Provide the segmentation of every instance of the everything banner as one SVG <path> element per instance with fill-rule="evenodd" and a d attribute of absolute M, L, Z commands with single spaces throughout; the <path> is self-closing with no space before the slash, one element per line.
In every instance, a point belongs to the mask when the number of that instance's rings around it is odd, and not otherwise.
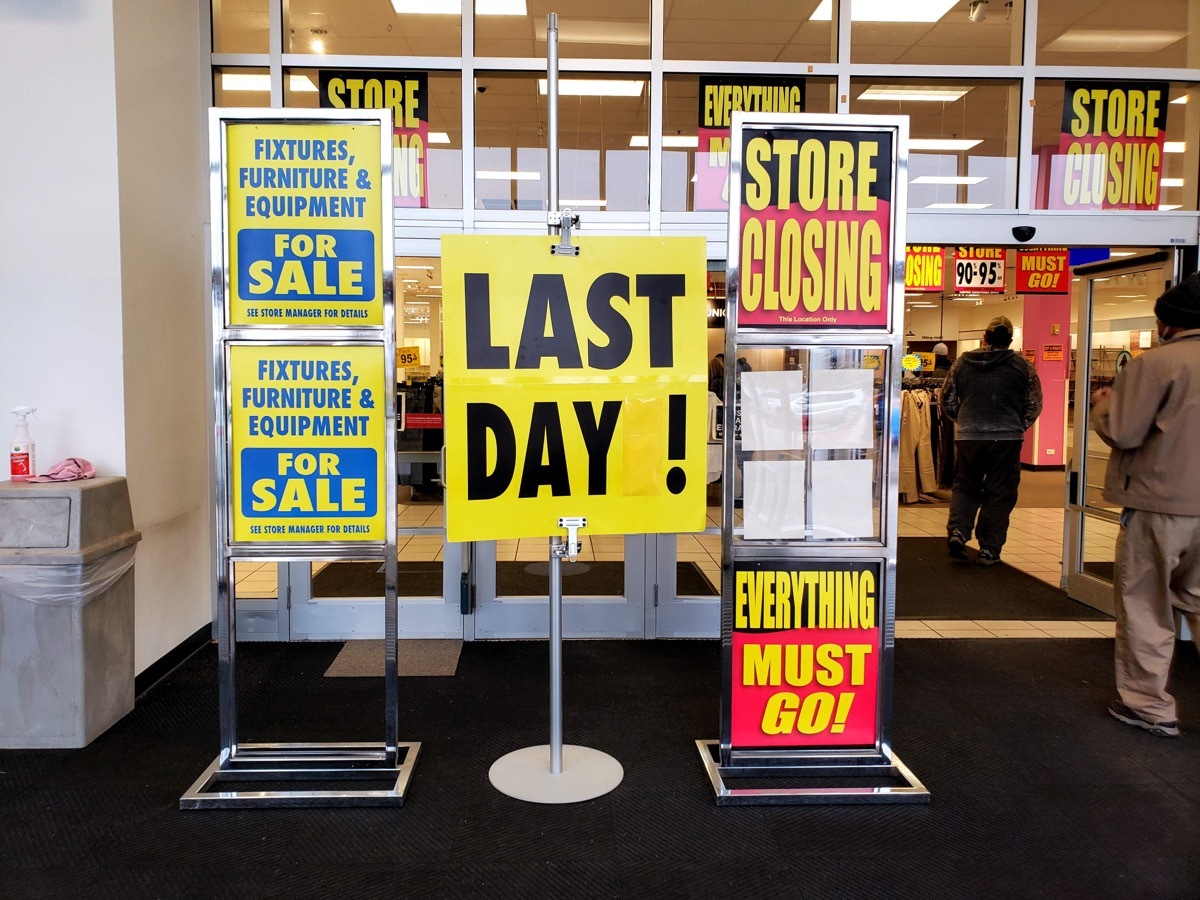
<path fill-rule="evenodd" d="M 698 238 L 581 237 L 579 257 L 550 254 L 550 237 L 445 235 L 442 239 L 447 468 L 445 483 L 447 536 L 452 542 L 560 535 L 558 516 L 586 516 L 588 534 L 692 532 L 705 528 L 707 424 L 708 417 L 705 240 Z"/>
<path fill-rule="evenodd" d="M 427 150 L 429 143 L 429 102 L 427 73 L 395 71 L 390 72 L 319 70 L 320 107 L 336 109 L 391 109 L 393 117 L 393 206 L 428 208 Z"/>
<path fill-rule="evenodd" d="M 736 112 L 765 112 L 798 113 L 805 109 L 805 83 L 803 79 L 759 77 L 700 76 L 698 88 L 698 149 L 696 160 L 695 210 L 726 210 L 729 206 L 729 157 L 732 114 Z"/>
<path fill-rule="evenodd" d="M 378 124 L 265 122 L 230 122 L 226 129 L 226 256 L 228 268 L 227 320 L 230 325 L 378 326 L 383 324 L 383 275 L 381 135 Z"/>
<path fill-rule="evenodd" d="M 1049 209 L 1159 209 L 1162 171 L 1166 137 L 1169 83 L 1163 82 L 1066 82 L 1064 87 L 1063 114 L 1057 155 L 1053 157 L 1049 202 Z"/>
<path fill-rule="evenodd" d="M 888 327 L 891 289 L 893 172 L 896 150 L 891 130 L 861 131 L 745 124 L 742 128 L 741 194 L 736 211 L 740 233 L 740 274 L 738 326 Z"/>
<path fill-rule="evenodd" d="M 380 345 L 313 345 L 233 344 L 228 349 L 232 536 L 234 542 L 378 542 L 386 540 L 385 464 L 386 426 L 385 360 Z"/>
<path fill-rule="evenodd" d="M 881 566 L 878 562 L 762 560 L 736 562 L 734 570 L 731 676 L 728 680 L 731 747 L 735 750 L 873 747 L 878 739 L 883 617 Z"/>

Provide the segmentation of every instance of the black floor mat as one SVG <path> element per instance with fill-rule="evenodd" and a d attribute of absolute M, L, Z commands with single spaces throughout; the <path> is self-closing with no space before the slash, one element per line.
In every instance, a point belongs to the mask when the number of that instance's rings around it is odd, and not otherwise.
<path fill-rule="evenodd" d="M 543 641 L 467 643 L 454 678 L 401 680 L 400 740 L 423 742 L 408 796 L 401 809 L 178 810 L 178 798 L 217 754 L 217 654 L 208 648 L 139 700 L 135 710 L 86 749 L 71 751 L 0 751 L 0 868 L 4 898 L 298 897 L 369 896 L 480 898 L 805 898 L 1195 897 L 1200 880 L 1200 729 L 1200 661 L 1193 646 L 1180 644 L 1173 679 L 1184 736 L 1167 741 L 1118 723 L 1104 713 L 1113 689 L 1111 640 L 900 640 L 896 646 L 892 747 L 933 793 L 930 805 L 717 808 L 693 741 L 718 737 L 722 648 L 717 641 L 567 641 L 563 648 L 564 741 L 604 750 L 624 765 L 624 781 L 613 793 L 585 803 L 549 807 L 512 800 L 491 788 L 486 772 L 501 754 L 547 741 L 548 645 Z M 381 679 L 321 677 L 342 644 L 239 644 L 239 736 L 246 741 L 382 740 Z"/>
<path fill-rule="evenodd" d="M 937 537 L 900 537 L 897 558 L 897 584 L 896 617 L 906 619 L 946 619 L 1057 620 L 1111 619 L 1108 615 L 1087 605 L 1071 600 L 1063 591 L 1004 563 L 985 568 L 954 561 L 948 557 L 945 539 Z"/>
<path fill-rule="evenodd" d="M 313 594 L 314 598 L 381 597 L 384 591 L 382 564 L 378 562 L 331 563 L 313 578 Z M 624 592 L 624 563 L 612 561 L 563 561 L 561 566 L 564 596 L 621 596 Z M 497 595 L 503 597 L 548 595 L 549 564 L 542 562 L 497 562 Z M 398 591 L 404 596 L 441 596 L 443 592 L 441 562 L 398 562 Z M 692 561 L 676 563 L 677 590 L 678 596 L 715 596 L 720 592 Z"/>

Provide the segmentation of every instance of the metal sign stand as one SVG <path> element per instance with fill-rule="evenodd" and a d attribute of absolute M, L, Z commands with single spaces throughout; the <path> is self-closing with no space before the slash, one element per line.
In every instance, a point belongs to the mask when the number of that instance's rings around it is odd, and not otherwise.
<path fill-rule="evenodd" d="M 741 398 L 734 361 L 745 348 L 804 353 L 804 429 L 811 429 L 814 412 L 811 353 L 856 355 L 853 368 L 863 370 L 863 357 L 870 352 L 889 362 L 879 384 L 880 406 L 875 415 L 878 444 L 847 443 L 815 448 L 812 437 L 773 448 L 804 456 L 804 520 L 791 534 L 747 536 L 748 507 L 735 514 L 735 479 L 726 476 L 723 492 L 722 661 L 721 740 L 695 741 L 718 805 L 929 802 L 929 792 L 891 750 L 900 403 L 900 359 L 902 332 L 907 162 L 907 118 L 735 112 L 731 131 L 729 185 L 730 196 L 724 401 L 727 413 L 724 437 L 724 472 L 733 474 L 745 449 L 734 425 Z M 747 305 L 752 314 L 742 321 L 742 278 L 753 284 L 753 265 L 743 273 L 741 220 L 744 128 L 765 144 L 777 137 L 783 140 L 848 140 L 851 133 L 888 135 L 894 176 L 888 209 L 892 251 L 882 269 L 891 286 L 891 304 L 884 315 L 862 321 L 812 315 L 813 307 L 796 308 L 796 318 L 769 317 L 766 306 Z M 792 715 L 798 739 L 789 725 L 758 726 L 757 733 L 741 719 L 735 741 L 732 709 L 737 701 L 758 713 L 745 688 L 780 684 L 740 665 L 754 629 L 795 633 L 793 648 L 830 625 L 791 625 L 735 625 L 735 582 L 757 565 L 791 571 L 836 573 L 854 567 L 872 571 L 879 593 L 871 602 L 874 625 L 862 632 L 864 644 L 879 660 L 870 715 L 869 737 L 847 741 L 826 739 L 828 724 L 801 729 L 798 715 Z M 874 449 L 877 463 L 872 486 L 877 505 L 874 535 L 852 532 L 837 538 L 814 539 L 813 494 L 817 453 L 858 454 Z M 892 779 L 903 784 L 859 786 L 838 779 Z M 774 202 L 791 215 L 792 198 L 780 195 Z M 779 781 L 820 779 L 820 784 L 781 785 Z M 753 785 L 754 779 L 772 779 L 769 784 Z M 787 738 L 775 743 L 765 740 L 782 734 Z M 805 603 L 815 603 L 809 587 Z M 730 788 L 726 778 L 743 782 Z M 854 700 L 852 689 L 842 697 Z M 798 262 L 792 276 L 800 278 Z"/>
<path fill-rule="evenodd" d="M 395 414 L 395 329 L 393 291 L 393 244 L 391 111 L 213 110 L 210 120 L 213 281 L 213 355 L 215 398 L 215 462 L 217 497 L 216 535 L 219 558 L 216 564 L 220 753 L 180 799 L 180 809 L 214 809 L 275 807 L 401 806 L 422 745 L 398 740 L 397 596 Z M 316 119 L 322 125 L 379 125 L 381 173 L 377 189 L 383 198 L 379 247 L 382 282 L 382 326 L 305 328 L 229 326 L 225 307 L 231 280 L 226 253 L 226 122 L 249 123 L 267 130 L 276 125 L 306 123 Z M 384 455 L 384 540 L 368 542 L 336 541 L 314 544 L 233 541 L 230 427 L 231 394 L 230 345 L 292 345 L 302 352 L 304 347 L 369 348 L 382 356 L 385 412 L 380 450 Z M 385 714 L 383 742 L 299 743 L 240 743 L 237 734 L 236 644 L 233 587 L 234 563 L 248 559 L 260 562 L 365 560 L 382 560 L 385 574 Z"/>
<path fill-rule="evenodd" d="M 558 526 L 568 531 L 567 544 L 558 536 L 550 537 L 550 571 L 549 594 L 550 628 L 550 744 L 524 748 L 505 755 L 495 762 L 489 771 L 489 779 L 496 789 L 509 796 L 530 802 L 553 804 L 581 802 L 605 795 L 615 789 L 623 779 L 623 767 L 614 757 L 595 749 L 562 743 L 562 558 L 574 560 L 579 551 L 578 530 L 587 526 L 586 517 L 559 517 Z M 570 229 L 579 223 L 569 209 L 559 213 L 558 182 L 558 39 L 557 14 L 548 15 L 547 41 L 548 45 L 549 223 L 552 235 L 556 227 L 561 227 L 561 241 L 550 248 L 553 255 L 579 256 L 579 247 L 570 244 Z"/>

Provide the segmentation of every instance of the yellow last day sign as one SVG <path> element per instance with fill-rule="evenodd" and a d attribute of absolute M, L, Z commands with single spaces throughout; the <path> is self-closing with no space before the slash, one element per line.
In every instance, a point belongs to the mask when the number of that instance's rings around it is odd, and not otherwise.
<path fill-rule="evenodd" d="M 383 245 L 382 209 L 381 128 L 379 124 L 267 122 L 230 123 L 226 131 L 227 245 L 229 275 L 227 313 L 230 325 L 378 326 L 383 324 L 383 253 L 392 251 Z"/>
<path fill-rule="evenodd" d="M 705 241 L 699 238 L 586 237 L 578 240 L 579 256 L 551 255 L 551 237 L 446 235 L 442 240 L 446 459 L 446 521 L 449 540 L 464 541 L 559 535 L 558 517 L 587 517 L 586 534 L 611 534 L 700 531 L 705 527 L 707 390 Z"/>
<path fill-rule="evenodd" d="M 230 403 L 230 441 L 232 536 L 234 542 L 383 542 L 386 538 L 386 417 L 384 345 L 306 345 L 236 344 L 229 346 Z"/>

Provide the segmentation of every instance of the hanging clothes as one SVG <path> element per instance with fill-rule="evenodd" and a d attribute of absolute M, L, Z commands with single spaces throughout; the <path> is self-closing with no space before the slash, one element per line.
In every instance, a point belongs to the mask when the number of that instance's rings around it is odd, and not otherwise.
<path fill-rule="evenodd" d="M 901 502 L 912 503 L 918 502 L 922 493 L 931 494 L 938 486 L 934 467 L 931 422 L 931 408 L 935 402 L 933 392 L 925 389 L 905 389 L 902 394 L 900 442 L 899 491 Z"/>

